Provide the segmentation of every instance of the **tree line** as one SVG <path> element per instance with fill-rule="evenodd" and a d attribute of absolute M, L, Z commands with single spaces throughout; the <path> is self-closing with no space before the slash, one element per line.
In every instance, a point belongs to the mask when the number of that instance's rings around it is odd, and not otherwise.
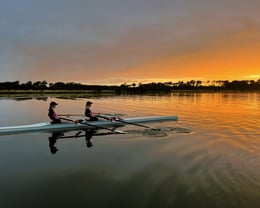
<path fill-rule="evenodd" d="M 45 81 L 38 81 L 34 82 L 30 81 L 23 83 L 18 82 L 20 81 L 8 82 L 0 82 L 0 90 L 43 90 L 83 90 L 81 91 L 87 90 L 96 91 L 109 90 L 117 92 L 130 92 L 134 93 L 151 92 L 169 92 L 175 90 L 211 90 L 215 91 L 220 90 L 237 90 L 241 91 L 252 90 L 260 90 L 260 79 L 256 80 L 233 80 L 235 81 L 222 80 L 206 81 L 196 80 L 172 82 L 164 82 L 140 83 L 136 84 L 136 83 L 129 84 L 125 83 L 120 85 L 88 85 L 79 83 L 71 82 L 63 83 L 65 82 L 48 83 Z"/>

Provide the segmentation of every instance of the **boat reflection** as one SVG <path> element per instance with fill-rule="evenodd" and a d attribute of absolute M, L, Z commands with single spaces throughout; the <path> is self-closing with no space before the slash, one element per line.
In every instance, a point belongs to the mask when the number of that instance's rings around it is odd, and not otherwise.
<path fill-rule="evenodd" d="M 58 149 L 56 146 L 57 140 L 62 139 L 79 138 L 85 137 L 86 145 L 87 148 L 92 148 L 90 147 L 94 146 L 91 140 L 93 136 L 104 136 L 114 134 L 113 132 L 98 132 L 99 130 L 92 129 L 89 129 L 85 130 L 81 130 L 72 135 L 65 136 L 67 135 L 64 135 L 69 132 L 60 131 L 62 132 L 53 132 L 49 138 L 49 144 L 50 152 L 53 154 L 57 154 L 55 153 L 59 150 Z"/>

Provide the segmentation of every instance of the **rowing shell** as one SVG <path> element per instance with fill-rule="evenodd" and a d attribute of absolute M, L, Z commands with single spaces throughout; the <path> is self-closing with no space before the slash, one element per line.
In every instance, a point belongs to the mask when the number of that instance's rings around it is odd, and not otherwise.
<path fill-rule="evenodd" d="M 0 135 L 6 135 L 23 133 L 40 132 L 49 132 L 60 131 L 64 130 L 67 131 L 74 130 L 89 129 L 93 129 L 101 127 L 118 127 L 126 125 L 125 123 L 126 123 L 130 124 L 149 123 L 155 122 L 172 121 L 177 121 L 179 117 L 175 116 L 153 116 L 149 117 L 124 118 L 125 124 L 120 121 L 112 121 L 114 122 L 101 120 L 99 121 L 94 121 L 83 123 L 70 123 L 52 124 L 48 122 L 43 123 L 39 123 L 27 125 L 14 126 L 0 127 Z M 89 124 L 91 125 L 86 125 Z"/>

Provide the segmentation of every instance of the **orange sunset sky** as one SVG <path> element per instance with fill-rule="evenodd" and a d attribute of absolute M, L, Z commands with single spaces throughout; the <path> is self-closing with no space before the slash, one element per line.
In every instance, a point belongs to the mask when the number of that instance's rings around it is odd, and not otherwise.
<path fill-rule="evenodd" d="M 1 76 L 0 81 L 13 81 L 18 80 L 22 82 L 44 80 L 51 82 L 61 81 L 66 82 L 79 82 L 88 84 L 116 84 L 138 82 L 190 80 L 190 79 L 209 80 L 225 80 L 260 79 L 260 2 L 253 0 L 244 1 L 240 0 L 221 0 L 217 1 L 209 0 L 181 0 L 141 1 L 135 0 L 123 1 L 115 0 L 89 1 L 71 0 L 43 1 L 15 0 L 11 2 L 6 1 L 0 8 L 0 42 L 1 46 L 0 57 L 0 68 Z"/>

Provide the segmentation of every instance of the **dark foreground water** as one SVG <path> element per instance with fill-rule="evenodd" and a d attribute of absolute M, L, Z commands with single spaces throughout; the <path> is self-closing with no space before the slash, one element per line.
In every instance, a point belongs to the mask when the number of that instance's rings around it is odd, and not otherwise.
<path fill-rule="evenodd" d="M 81 132 L 78 137 L 66 138 L 71 136 L 75 136 L 77 132 L 65 132 L 62 139 L 53 140 L 54 135 L 50 133 L 40 133 L 5 136 L 0 136 L 0 207 L 6 208 L 23 207 L 141 207 L 188 207 L 255 208 L 260 207 L 260 93 L 191 93 L 183 94 L 164 96 L 136 96 L 76 98 L 63 97 L 57 98 L 53 97 L 32 99 L 19 98 L 15 99 L 1 98 L 0 103 L 0 126 L 35 123 L 49 120 L 46 116 L 49 102 L 54 101 L 59 103 L 57 109 L 58 113 L 83 113 L 85 102 L 90 99 L 94 102 L 93 111 L 100 112 L 126 114 L 126 117 L 157 115 L 179 115 L 179 122 L 172 122 L 149 124 L 154 128 L 161 128 L 162 132 L 152 132 L 148 129 L 131 125 L 121 128 L 129 133 L 125 135 L 105 134 L 110 132 L 104 130 L 96 132 L 90 140 L 86 140 L 85 132 Z"/>

